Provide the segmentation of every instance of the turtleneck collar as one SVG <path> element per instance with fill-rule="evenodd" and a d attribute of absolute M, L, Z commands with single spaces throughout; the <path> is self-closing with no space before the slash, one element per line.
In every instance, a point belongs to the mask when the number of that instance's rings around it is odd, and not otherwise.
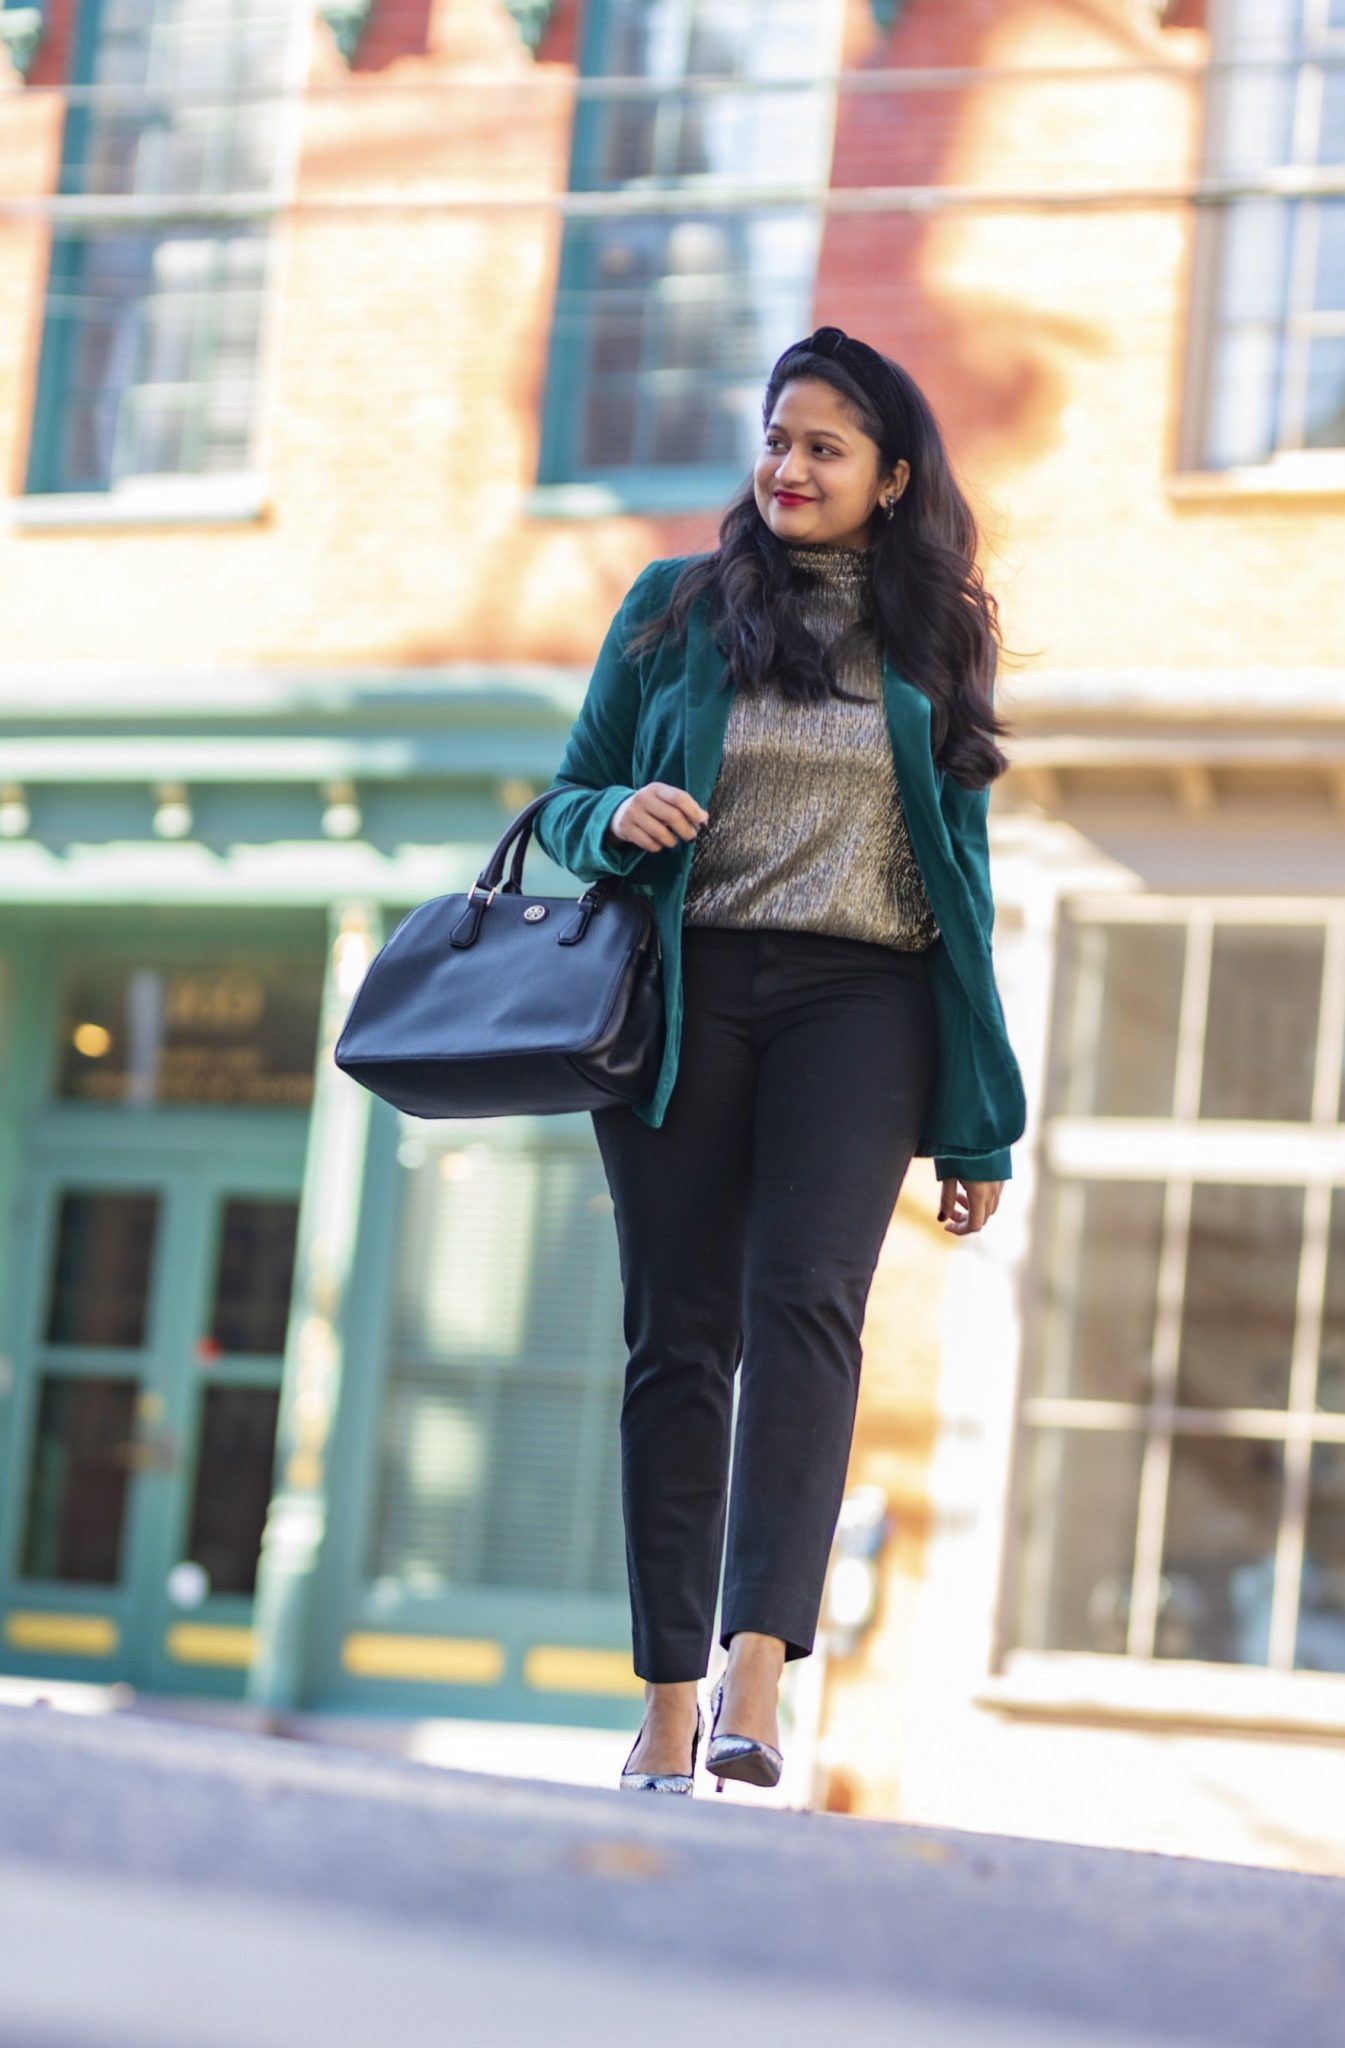
<path fill-rule="evenodd" d="M 806 570 L 831 583 L 861 582 L 868 576 L 873 556 L 872 544 L 860 549 L 829 543 L 808 544 L 784 542 L 786 553 L 792 566 Z"/>

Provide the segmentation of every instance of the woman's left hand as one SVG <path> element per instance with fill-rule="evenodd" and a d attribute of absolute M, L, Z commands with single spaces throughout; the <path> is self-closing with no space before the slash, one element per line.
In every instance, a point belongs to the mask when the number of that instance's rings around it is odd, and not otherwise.
<path fill-rule="evenodd" d="M 953 1219 L 946 1222 L 946 1229 L 951 1234 L 963 1235 L 980 1230 L 998 1206 L 1000 1193 L 1004 1183 L 999 1181 L 960 1181 L 956 1176 L 942 1180 L 939 1220 Z"/>

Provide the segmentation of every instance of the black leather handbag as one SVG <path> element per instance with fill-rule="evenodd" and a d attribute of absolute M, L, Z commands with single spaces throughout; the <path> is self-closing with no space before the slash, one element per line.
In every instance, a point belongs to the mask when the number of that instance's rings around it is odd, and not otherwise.
<path fill-rule="evenodd" d="M 407 914 L 375 957 L 351 1005 L 333 1054 L 340 1070 L 408 1114 L 434 1118 L 560 1113 L 641 1101 L 653 1094 L 662 1058 L 665 1031 L 661 951 L 651 903 L 617 878 L 602 878 L 577 897 L 537 897 L 524 891 L 523 867 L 534 815 L 559 789 L 534 797 L 512 820 L 469 893 L 432 898 Z"/>

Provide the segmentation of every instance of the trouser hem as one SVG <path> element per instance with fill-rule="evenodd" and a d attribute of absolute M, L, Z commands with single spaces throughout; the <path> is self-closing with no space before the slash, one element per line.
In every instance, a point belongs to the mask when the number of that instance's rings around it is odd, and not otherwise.
<path fill-rule="evenodd" d="M 711 1630 L 693 1636 L 686 1634 L 637 1637 L 633 1645 L 633 1665 L 637 1676 L 648 1683 L 662 1684 L 698 1681 L 707 1674 L 712 1640 Z"/>
<path fill-rule="evenodd" d="M 718 1643 L 727 1651 L 733 1634 L 744 1631 L 773 1635 L 785 1642 L 785 1663 L 813 1654 L 820 1601 L 801 1598 L 798 1587 L 783 1586 L 773 1582 L 760 1581 L 738 1585 L 723 1595 Z"/>

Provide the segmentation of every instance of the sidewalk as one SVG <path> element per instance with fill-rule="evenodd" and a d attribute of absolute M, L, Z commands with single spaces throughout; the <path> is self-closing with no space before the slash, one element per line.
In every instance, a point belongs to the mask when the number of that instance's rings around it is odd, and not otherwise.
<path fill-rule="evenodd" d="M 703 1779 L 691 1801 L 499 1778 L 241 1732 L 39 1707 L 0 1706 L 0 2040 L 9 2048 L 451 2048 L 714 2042 L 988 2048 L 1337 2047 L 1345 2002 L 1345 1883 L 1327 1878 L 748 1807 L 713 1797 Z"/>

